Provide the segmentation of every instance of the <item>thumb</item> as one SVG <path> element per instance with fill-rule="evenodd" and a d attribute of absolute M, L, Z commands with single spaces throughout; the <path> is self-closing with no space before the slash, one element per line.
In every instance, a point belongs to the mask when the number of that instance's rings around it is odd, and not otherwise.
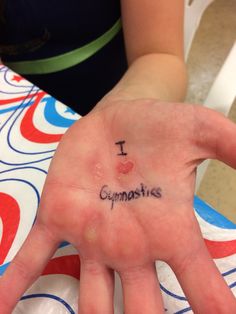
<path fill-rule="evenodd" d="M 202 158 L 206 159 L 208 158 L 220 160 L 221 161 L 233 168 L 236 168 L 236 124 L 231 121 L 222 114 L 216 111 L 206 108 L 202 107 L 197 110 L 198 122 L 198 127 L 199 131 L 197 135 L 197 139 L 203 149 L 204 147 L 204 152 L 206 155 Z"/>

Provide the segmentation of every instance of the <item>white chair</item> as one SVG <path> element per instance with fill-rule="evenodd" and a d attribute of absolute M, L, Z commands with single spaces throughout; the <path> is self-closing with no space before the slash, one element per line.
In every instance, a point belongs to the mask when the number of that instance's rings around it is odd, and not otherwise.
<path fill-rule="evenodd" d="M 185 57 L 186 61 L 188 56 L 191 47 L 194 36 L 199 25 L 203 14 L 205 10 L 214 0 L 185 0 L 185 9 L 184 30 L 184 37 Z"/>
<path fill-rule="evenodd" d="M 232 48 L 212 85 L 212 86 L 204 103 L 204 106 L 215 110 L 222 113 L 227 116 L 230 110 L 231 106 L 236 98 L 236 40 Z M 202 179 L 205 173 L 210 160 L 205 160 L 198 168 L 197 174 L 196 185 L 196 192 L 200 185 Z"/>
<path fill-rule="evenodd" d="M 210 89 L 207 97 L 204 102 L 204 106 L 218 111 L 222 113 L 227 116 L 230 110 L 231 106 L 233 102 L 236 97 L 236 41 L 220 70 Z M 200 23 L 202 17 L 205 10 L 214 0 L 185 0 L 185 9 L 184 32 L 185 61 L 187 60 L 192 43 L 196 32 Z M 196 186 L 196 192 L 198 189 L 201 181 L 204 175 L 208 165 L 209 160 L 205 160 L 198 168 Z"/>
<path fill-rule="evenodd" d="M 236 40 L 232 48 L 224 62 L 212 86 L 204 103 L 206 107 L 214 109 L 222 113 L 227 116 L 230 110 L 231 105 L 236 97 Z"/>

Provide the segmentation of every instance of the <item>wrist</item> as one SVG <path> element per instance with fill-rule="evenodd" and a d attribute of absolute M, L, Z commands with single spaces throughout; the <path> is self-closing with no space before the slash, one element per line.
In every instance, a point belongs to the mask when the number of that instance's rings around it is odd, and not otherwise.
<path fill-rule="evenodd" d="M 177 56 L 166 54 L 148 54 L 138 58 L 131 64 L 126 72 L 119 82 L 115 85 L 113 89 L 103 97 L 92 111 L 109 106 L 115 102 L 120 101 L 125 101 L 139 99 L 153 99 L 168 102 L 176 102 L 183 101 L 185 97 L 187 84 L 187 76 L 185 62 Z"/>
<path fill-rule="evenodd" d="M 176 102 L 183 101 L 185 97 L 187 85 L 187 75 L 186 66 L 183 60 L 179 57 L 174 55 L 162 53 L 155 53 L 142 56 L 136 59 L 130 66 L 128 70 L 117 85 L 118 85 L 119 89 L 135 98 L 150 98 L 159 99 L 163 101 L 169 101 Z"/>

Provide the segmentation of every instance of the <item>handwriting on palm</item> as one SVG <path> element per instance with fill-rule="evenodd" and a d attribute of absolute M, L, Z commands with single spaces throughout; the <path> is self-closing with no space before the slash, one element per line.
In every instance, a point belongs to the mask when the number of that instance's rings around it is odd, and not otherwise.
<path fill-rule="evenodd" d="M 179 104 L 159 103 L 149 100 L 140 101 L 118 102 L 91 113 L 74 124 L 64 136 L 53 159 L 43 192 L 37 221 L 32 233 L 9 272 L 2 283 L 3 286 L 8 284 L 8 278 L 18 272 L 22 263 L 28 263 L 35 247 L 41 244 L 42 239 L 48 238 L 48 249 L 44 256 L 24 278 L 25 283 L 15 295 L 21 293 L 39 274 L 60 241 L 67 240 L 79 250 L 82 265 L 81 278 L 80 313 L 112 313 L 113 269 L 119 273 L 122 281 L 126 313 L 163 313 L 163 306 L 154 269 L 154 261 L 159 259 L 168 262 L 175 272 L 192 306 L 196 313 L 216 313 L 214 309 L 221 309 L 223 296 L 235 310 L 235 300 L 218 273 L 205 248 L 192 208 L 196 166 L 205 158 L 219 158 L 231 165 L 235 164 L 236 156 L 229 154 L 230 147 L 236 147 L 236 142 L 229 145 L 221 145 L 218 138 L 218 130 L 210 121 L 214 121 L 227 132 L 236 134 L 235 126 L 216 113 L 197 106 Z M 201 278 L 204 272 L 210 273 L 210 285 L 221 287 L 215 295 L 218 301 L 209 307 L 212 295 L 202 287 Z M 13 295 L 6 303 L 6 310 L 3 314 L 8 313 L 16 301 Z M 146 293 L 140 297 L 139 289 L 140 284 Z M 181 245 L 176 245 L 176 238 Z"/>
<path fill-rule="evenodd" d="M 134 104 L 129 111 L 121 104 L 117 110 L 105 110 L 87 117 L 69 130 L 59 147 L 52 164 L 42 200 L 42 219 L 46 221 L 43 214 L 45 210 L 50 217 L 50 225 L 55 226 L 59 225 L 58 230 L 61 234 L 62 240 L 68 232 L 72 233 L 67 240 L 79 247 L 80 252 L 89 247 L 94 246 L 94 250 L 101 244 L 104 250 L 108 244 L 107 255 L 112 249 L 117 253 L 119 248 L 128 251 L 128 247 L 133 250 L 132 254 L 138 251 L 137 244 L 140 250 L 142 238 L 146 237 L 145 241 L 149 246 L 152 239 L 158 240 L 156 235 L 164 236 L 161 227 L 161 221 L 166 226 L 167 221 L 162 221 L 175 214 L 173 229 L 176 237 L 177 216 L 181 220 L 186 214 L 187 207 L 191 207 L 193 192 L 194 170 L 201 153 L 200 149 L 185 149 L 193 143 L 196 128 L 192 120 L 187 131 L 186 126 L 180 130 L 176 130 L 180 123 L 184 123 L 181 110 L 178 106 L 172 107 L 172 112 L 168 118 L 172 121 L 167 127 L 165 113 L 162 109 L 162 117 L 153 117 L 153 111 L 158 111 L 157 105 L 147 103 L 142 105 Z M 142 184 L 146 189 L 161 188 L 161 198 L 147 197 L 141 192 L 141 197 L 128 200 L 119 198 L 114 204 L 111 211 L 112 200 L 108 200 L 108 192 L 127 192 L 141 188 Z M 120 164 L 125 165 L 130 161 L 134 166 L 128 174 L 118 169 Z M 144 257 L 154 253 L 161 244 L 153 243 L 153 247 L 139 255 Z M 116 143 L 121 139 L 125 141 L 122 148 L 127 155 L 120 155 L 121 149 Z M 75 230 L 71 228 L 70 216 L 76 221 Z M 132 233 L 132 227 L 134 234 L 128 237 L 132 243 L 128 244 L 127 234 Z M 183 207 L 177 210 L 176 201 Z M 124 243 L 120 243 L 122 234 L 124 234 Z M 65 219 L 69 221 L 69 226 L 65 226 Z M 126 265 L 131 256 L 127 256 Z M 179 118 L 183 121 L 173 121 Z M 146 112 L 149 105 L 150 112 Z M 190 106 L 187 111 L 192 112 Z M 59 158 L 63 153 L 63 159 Z M 168 235 L 171 229 L 169 225 Z M 107 187 L 102 190 L 103 185 Z"/>

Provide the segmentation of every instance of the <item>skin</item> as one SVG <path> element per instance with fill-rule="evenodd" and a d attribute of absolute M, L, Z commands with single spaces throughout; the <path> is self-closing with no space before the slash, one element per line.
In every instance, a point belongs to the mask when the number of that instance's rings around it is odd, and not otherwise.
<path fill-rule="evenodd" d="M 81 259 L 80 303 L 79 314 L 113 314 L 113 269 L 121 276 L 126 314 L 156 314 L 163 313 L 163 305 L 153 262 L 159 259 L 167 262 L 173 269 L 195 313 L 204 314 L 226 314 L 236 312 L 236 302 L 234 297 L 216 268 L 206 249 L 192 208 L 196 167 L 204 158 L 215 158 L 223 161 L 232 167 L 236 167 L 236 126 L 219 114 L 196 105 L 175 103 L 184 99 L 187 79 L 183 53 L 183 0 L 121 0 L 122 18 L 129 68 L 118 84 L 101 100 L 89 114 L 74 124 L 62 138 L 52 162 L 43 191 L 36 223 L 23 246 L 0 281 L 0 314 L 10 314 L 21 296 L 40 274 L 62 240 L 70 241 L 79 251 Z M 143 198 L 129 202 L 116 202 L 112 211 L 107 203 L 98 198 L 101 187 L 107 184 L 113 191 L 130 190 L 142 182 L 149 186 L 161 186 L 162 198 Z M 118 147 L 114 144 L 122 139 L 126 141 L 124 148 L 128 155 L 124 161 L 117 154 Z M 119 163 L 129 160 L 135 165 L 127 174 L 119 170 Z M 207 273 L 208 279 L 207 288 L 203 283 Z M 176 238 L 180 243 L 176 247 Z M 42 254 L 38 256 L 39 249 Z"/>
<path fill-rule="evenodd" d="M 217 158 L 236 168 L 236 126 L 218 113 L 193 105 L 162 103 L 150 99 L 140 101 L 118 101 L 86 116 L 74 124 L 67 132 L 61 141 L 51 164 L 49 173 L 43 191 L 37 220 L 28 238 L 0 281 L 0 294 L 1 314 L 10 314 L 18 299 L 40 274 L 60 242 L 66 239 L 80 251 L 81 264 L 80 299 L 79 309 L 82 314 L 92 313 L 113 314 L 113 270 L 117 271 L 121 278 L 124 296 L 125 314 L 142 313 L 163 313 L 163 305 L 154 266 L 154 260 L 163 260 L 172 267 L 195 313 L 203 314 L 232 313 L 236 311 L 235 299 L 209 255 L 202 238 L 198 224 L 193 212 L 193 201 L 196 167 L 204 158 Z M 162 190 L 162 198 L 144 198 L 131 202 L 117 202 L 113 210 L 99 198 L 99 192 L 104 183 L 116 190 L 127 190 L 143 181 L 148 186 L 160 186 Z M 131 159 L 135 161 L 135 169 L 119 178 L 115 167 L 119 158 L 115 144 L 117 138 L 125 138 L 127 142 L 126 149 Z M 138 123 L 141 116 L 147 122 L 143 124 Z M 96 167 L 99 162 L 100 175 L 98 177 Z M 208 286 L 204 285 L 206 273 L 208 277 Z M 171 120 L 171 124 L 166 124 L 167 117 Z M 38 251 L 43 253 L 38 257 Z M 179 245 L 175 245 L 178 238 Z"/>

